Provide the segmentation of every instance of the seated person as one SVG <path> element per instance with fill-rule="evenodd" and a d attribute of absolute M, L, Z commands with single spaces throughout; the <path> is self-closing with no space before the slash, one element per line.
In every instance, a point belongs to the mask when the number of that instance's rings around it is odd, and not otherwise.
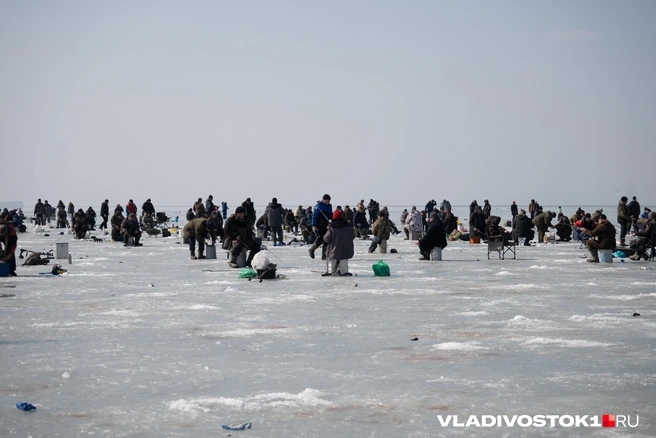
<path fill-rule="evenodd" d="M 89 229 L 87 217 L 83 210 L 79 209 L 74 215 L 73 220 L 73 230 L 76 239 L 81 239 L 85 238 L 86 234 Z"/>
<path fill-rule="evenodd" d="M 601 249 L 607 249 L 614 250 L 616 247 L 616 228 L 609 222 L 604 214 L 600 214 L 599 218 L 599 222 L 594 229 L 587 231 L 587 234 L 591 237 L 597 237 L 599 240 L 589 239 L 586 241 L 586 245 L 592 257 L 586 260 L 589 262 L 599 263 L 598 250 Z"/>
<path fill-rule="evenodd" d="M 229 249 L 230 253 L 229 265 L 234 268 L 238 268 L 237 258 L 245 248 L 250 250 L 246 264 L 250 267 L 254 255 L 260 251 L 260 246 L 255 240 L 253 232 L 251 228 L 245 219 L 245 210 L 242 206 L 235 208 L 235 213 L 226 220 L 224 230 L 225 235 L 223 245 L 223 249 Z"/>
<path fill-rule="evenodd" d="M 559 221 L 554 227 L 556 229 L 557 237 L 562 241 L 570 241 L 572 238 L 572 227 L 568 219 L 561 213 L 560 213 L 558 217 Z"/>
<path fill-rule="evenodd" d="M 316 236 L 312 228 L 312 213 L 310 209 L 305 215 L 301 215 L 299 222 L 299 226 L 304 243 L 311 244 L 316 240 Z"/>
<path fill-rule="evenodd" d="M 210 215 L 207 221 L 206 227 L 211 239 L 211 245 L 214 246 L 217 239 L 217 235 L 223 242 L 224 235 L 223 224 L 223 220 L 219 212 L 216 208 Z"/>
<path fill-rule="evenodd" d="M 647 221 L 641 229 L 632 235 L 639 237 L 637 241 L 631 244 L 630 248 L 634 250 L 636 253 L 628 258 L 635 261 L 640 260 L 641 257 L 648 261 L 649 257 L 646 250 L 651 247 L 650 242 L 654 237 L 654 233 L 656 230 L 656 212 L 650 212 Z"/>
<path fill-rule="evenodd" d="M 363 240 L 369 239 L 368 238 L 369 224 L 366 215 L 364 206 L 360 205 L 357 210 L 354 214 L 353 219 L 353 224 L 354 228 L 355 236 Z"/>
<path fill-rule="evenodd" d="M 128 246 L 129 238 L 132 237 L 134 238 L 134 246 L 144 246 L 139 242 L 141 235 L 140 226 L 135 213 L 130 213 L 127 218 L 125 218 L 121 224 L 120 231 L 122 237 L 124 242 L 124 246 Z"/>
<path fill-rule="evenodd" d="M 111 227 L 111 236 L 112 240 L 116 242 L 122 240 L 121 233 L 121 225 L 124 219 L 123 212 L 122 208 L 116 210 L 110 221 Z"/>
<path fill-rule="evenodd" d="M 440 218 L 438 212 L 432 212 L 429 218 L 429 224 L 425 235 L 418 240 L 419 249 L 422 256 L 419 260 L 430 260 L 430 255 L 432 250 L 437 247 L 442 249 L 447 246 L 446 234 L 444 224 Z"/>
<path fill-rule="evenodd" d="M 519 213 L 515 218 L 513 225 L 513 229 L 512 233 L 513 239 L 516 243 L 520 238 L 524 238 L 524 246 L 531 246 L 530 242 L 534 237 L 535 234 L 533 229 L 534 225 L 533 221 L 526 215 L 526 211 L 522 208 Z"/>
<path fill-rule="evenodd" d="M 589 239 L 588 231 L 592 230 L 596 227 L 596 223 L 592 221 L 591 215 L 590 213 L 586 213 L 581 220 L 577 221 L 573 227 L 574 239 L 578 241 L 582 241 L 584 242 Z"/>

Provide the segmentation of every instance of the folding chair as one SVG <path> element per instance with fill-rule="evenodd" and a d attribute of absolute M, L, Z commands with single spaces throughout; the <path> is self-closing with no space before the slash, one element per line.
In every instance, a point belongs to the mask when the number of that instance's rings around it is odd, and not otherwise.
<path fill-rule="evenodd" d="M 497 236 L 491 236 L 488 242 L 487 255 L 490 260 L 490 253 L 497 251 L 499 259 L 505 260 L 505 255 L 508 253 L 512 253 L 514 259 L 516 259 L 516 242 L 513 240 L 505 240 L 503 235 Z"/>

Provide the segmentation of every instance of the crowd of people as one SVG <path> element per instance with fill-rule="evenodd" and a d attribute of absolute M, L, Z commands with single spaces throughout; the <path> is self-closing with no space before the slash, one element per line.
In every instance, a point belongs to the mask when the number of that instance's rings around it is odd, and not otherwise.
<path fill-rule="evenodd" d="M 329 261 L 330 268 L 325 275 L 348 275 L 348 261 L 354 254 L 353 239 L 371 240 L 368 253 L 372 253 L 380 246 L 384 251 L 391 235 L 403 232 L 406 240 L 416 240 L 422 260 L 429 260 L 433 248 L 445 248 L 449 240 L 489 241 L 499 239 L 529 246 L 536 237 L 539 244 L 554 239 L 565 241 L 573 240 L 584 242 L 590 253 L 589 262 L 599 262 L 598 250 L 615 249 L 617 230 L 600 208 L 591 213 L 580 208 L 568 219 L 559 206 L 557 212 L 546 210 L 533 198 L 525 210 L 518 207 L 514 200 L 510 206 L 512 219 L 505 224 L 511 231 L 500 225 L 501 218 L 492 214 L 492 207 L 487 199 L 480 205 L 474 199 L 469 207 L 469 228 L 459 227 L 459 218 L 453 214 L 450 201 L 444 199 L 438 207 L 434 199 L 427 202 L 423 211 L 414 206 L 403 210 L 399 219 L 400 228 L 389 218 L 389 209 L 373 199 L 366 203 L 361 199 L 352 210 L 349 205 L 332 207 L 330 195 L 326 194 L 312 207 L 297 206 L 294 210 L 285 208 L 274 197 L 258 218 L 253 203 L 249 197 L 228 217 L 228 203 L 214 204 L 212 194 L 204 201 L 200 197 L 187 212 L 183 233 L 190 250 L 191 259 L 203 259 L 206 243 L 214 246 L 218 240 L 229 253 L 230 267 L 238 267 L 237 259 L 244 251 L 249 253 L 246 262 L 248 267 L 261 246 L 261 241 L 271 239 L 274 246 L 284 245 L 283 230 L 295 236 L 293 240 L 309 244 L 309 256 L 314 259 L 316 251 L 321 247 L 321 259 Z M 105 198 L 100 207 L 100 230 L 107 230 L 113 241 L 121 241 L 124 245 L 139 246 L 142 233 L 160 234 L 159 225 L 169 221 L 164 212 L 157 213 L 150 198 L 143 202 L 140 216 L 136 205 L 131 198 L 124 207 L 117 203 L 110 218 L 109 200 Z M 626 248 L 626 235 L 638 236 L 631 246 L 632 260 L 649 257 L 648 251 L 656 226 L 656 213 L 645 207 L 643 212 L 635 196 L 629 203 L 627 196 L 622 196 L 617 207 L 617 223 L 620 229 L 619 248 Z M 96 214 L 93 208 L 76 210 L 71 201 L 67 206 L 60 200 L 56 207 L 39 199 L 34 208 L 34 224 L 45 227 L 55 218 L 57 228 L 70 228 L 76 239 L 86 238 L 96 226 Z M 10 275 L 15 275 L 16 264 L 14 254 L 17 243 L 17 234 L 26 230 L 22 209 L 9 210 L 5 208 L 0 215 L 0 241 L 2 261 L 10 263 Z"/>

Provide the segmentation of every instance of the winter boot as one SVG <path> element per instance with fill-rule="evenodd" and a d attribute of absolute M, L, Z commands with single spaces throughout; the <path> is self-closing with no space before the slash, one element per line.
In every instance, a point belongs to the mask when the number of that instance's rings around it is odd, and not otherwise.
<path fill-rule="evenodd" d="M 626 247 L 625 240 L 626 239 L 621 239 L 620 242 L 619 246 L 622 247 Z"/>
<path fill-rule="evenodd" d="M 326 244 L 322 245 L 322 255 L 321 260 L 324 261 L 326 260 L 326 245 L 324 245 Z"/>
<path fill-rule="evenodd" d="M 643 250 L 641 254 L 641 257 L 645 259 L 643 260 L 649 260 L 649 256 L 650 257 L 647 253 L 647 252 Z"/>
<path fill-rule="evenodd" d="M 315 257 L 315 252 L 317 248 L 318 250 L 318 247 L 315 242 L 309 249 L 309 254 L 312 259 L 316 258 Z"/>
<path fill-rule="evenodd" d="M 200 248 L 199 246 L 198 255 L 198 259 L 204 259 L 206 258 L 203 253 L 204 253 L 204 248 Z"/>
<path fill-rule="evenodd" d="M 123 237 L 124 242 L 124 246 L 128 246 L 129 239 L 129 235 L 128 237 L 127 235 Z"/>
<path fill-rule="evenodd" d="M 639 261 L 641 257 L 642 256 L 638 253 L 635 254 L 629 257 L 629 259 L 635 261 Z"/>
<path fill-rule="evenodd" d="M 589 250 L 592 256 L 593 257 L 586 260 L 588 262 L 595 263 L 599 263 L 598 252 L 599 251 L 595 248 L 590 248 Z"/>
<path fill-rule="evenodd" d="M 197 258 L 194 253 L 194 250 L 190 249 L 191 259 L 192 260 L 196 260 Z"/>
<path fill-rule="evenodd" d="M 237 263 L 238 254 L 233 251 L 231 251 L 230 254 L 230 258 L 228 262 L 229 266 L 233 268 L 237 268 L 239 267 Z"/>
<path fill-rule="evenodd" d="M 138 236 L 134 238 L 134 246 L 143 246 L 143 244 L 139 243 L 140 237 L 141 236 Z"/>

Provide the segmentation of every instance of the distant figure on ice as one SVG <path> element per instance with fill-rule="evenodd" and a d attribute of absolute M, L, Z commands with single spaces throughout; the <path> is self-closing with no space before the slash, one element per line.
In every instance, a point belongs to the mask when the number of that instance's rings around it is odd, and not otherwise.
<path fill-rule="evenodd" d="M 253 202 L 249 196 L 241 205 L 244 210 L 245 215 L 244 219 L 248 227 L 253 228 L 256 221 L 256 214 Z"/>
<path fill-rule="evenodd" d="M 512 218 L 513 224 L 515 219 L 515 218 L 518 214 L 518 206 L 517 206 L 515 201 L 513 201 L 510 207 Z"/>
<path fill-rule="evenodd" d="M 309 249 L 309 254 L 312 259 L 315 259 L 315 250 L 322 246 L 324 242 L 323 237 L 327 231 L 328 225 L 333 214 L 330 195 L 324 194 L 321 202 L 318 202 L 313 209 L 312 224 L 316 237 L 315 241 Z M 326 260 L 326 249 L 324 245 L 322 249 L 322 260 Z"/>
<path fill-rule="evenodd" d="M 382 251 L 385 252 L 387 245 L 387 241 L 390 237 L 393 225 L 388 217 L 388 213 L 385 209 L 380 211 L 378 218 L 372 227 L 372 238 L 368 253 L 373 253 L 376 249 L 378 245 L 382 245 Z"/>
<path fill-rule="evenodd" d="M 631 225 L 631 217 L 628 208 L 627 203 L 628 199 L 626 196 L 622 196 L 618 204 L 617 209 L 617 221 L 620 226 L 620 246 L 622 247 L 626 246 L 625 243 L 625 237 Z"/>
<path fill-rule="evenodd" d="M 153 218 L 156 217 L 156 213 L 154 205 L 152 203 L 150 198 L 149 198 L 143 203 L 142 208 L 142 213 L 144 217 L 145 217 L 147 213 L 151 213 L 150 214 Z"/>
<path fill-rule="evenodd" d="M 524 246 L 531 246 L 530 242 L 534 237 L 534 224 L 532 220 L 526 215 L 526 211 L 522 208 L 519 213 L 514 217 L 512 236 L 514 241 L 517 242 L 520 238 L 524 238 Z"/>
<path fill-rule="evenodd" d="M 44 226 L 46 221 L 49 225 L 51 221 L 51 217 L 54 215 L 55 211 L 52 205 L 50 204 L 49 204 L 48 200 L 45 200 L 44 205 L 45 213 L 45 219 Z"/>
<path fill-rule="evenodd" d="M 88 223 L 86 215 L 81 208 L 74 214 L 73 225 L 73 230 L 76 239 L 84 239 L 88 230 Z"/>
<path fill-rule="evenodd" d="M 208 215 L 212 213 L 216 208 L 215 204 L 213 202 L 213 196 L 211 195 L 210 194 L 205 202 L 205 208 L 206 212 Z"/>
<path fill-rule="evenodd" d="M 36 225 L 45 225 L 45 219 L 44 221 L 45 211 L 45 207 L 40 198 L 39 198 L 34 208 L 34 213 L 36 220 Z"/>
<path fill-rule="evenodd" d="M 538 203 L 533 199 L 532 199 L 528 207 L 528 211 L 531 219 L 535 219 L 534 218 L 538 210 Z"/>
<path fill-rule="evenodd" d="M 226 220 L 227 218 L 228 206 L 226 202 L 225 201 L 221 203 L 221 207 L 223 220 Z"/>
<path fill-rule="evenodd" d="M 353 224 L 356 238 L 357 236 L 362 240 L 368 239 L 369 224 L 368 224 L 367 220 L 364 206 L 360 205 L 357 210 L 354 214 L 353 219 Z"/>
<path fill-rule="evenodd" d="M 200 218 L 204 217 L 206 211 L 205 209 L 205 205 L 202 200 L 202 198 L 198 198 L 196 202 L 193 205 L 193 211 L 196 218 Z"/>
<path fill-rule="evenodd" d="M 13 225 L 3 220 L 0 224 L 0 259 L 4 262 L 9 264 L 9 276 L 17 276 L 16 271 L 16 266 L 15 251 L 17 247 L 17 236 L 16 231 Z"/>
<path fill-rule="evenodd" d="M 354 234 L 353 227 L 349 226 L 344 219 L 341 211 L 337 210 L 332 215 L 333 219 L 331 223 L 327 225 L 327 230 L 323 237 L 326 248 L 326 257 L 330 264 L 330 271 L 323 274 L 325 276 L 331 275 L 350 276 L 353 275 L 348 272 L 348 259 L 352 258 L 354 254 Z"/>
<path fill-rule="evenodd" d="M 447 245 L 446 233 L 443 221 L 439 217 L 438 212 L 433 212 L 429 217 L 429 223 L 426 234 L 418 242 L 420 252 L 422 256 L 419 260 L 430 260 L 431 251 L 435 248 L 445 248 Z"/>
<path fill-rule="evenodd" d="M 572 227 L 567 217 L 561 212 L 558 216 L 559 221 L 554 227 L 556 230 L 557 235 L 561 241 L 570 241 L 572 238 Z"/>
<path fill-rule="evenodd" d="M 278 203 L 277 198 L 274 197 L 266 208 L 265 212 L 267 219 L 267 223 L 270 229 L 274 246 L 283 246 L 283 233 L 282 229 L 284 210 L 281 204 Z"/>
<path fill-rule="evenodd" d="M 606 215 L 602 214 L 599 219 L 599 222 L 595 228 L 586 233 L 591 237 L 597 237 L 599 240 L 589 239 L 586 241 L 586 245 L 591 254 L 591 258 L 587 259 L 588 262 L 599 263 L 598 250 L 601 249 L 610 249 L 612 250 L 616 248 L 616 228 L 607 220 Z"/>
<path fill-rule="evenodd" d="M 544 243 L 544 239 L 545 235 L 549 228 L 555 228 L 550 221 L 555 217 L 555 213 L 554 213 L 549 210 L 539 214 L 533 218 L 533 222 L 535 227 L 538 231 L 538 243 Z"/>
<path fill-rule="evenodd" d="M 68 203 L 67 213 L 69 214 L 71 223 L 73 223 L 74 222 L 75 208 L 73 203 L 71 202 Z"/>
<path fill-rule="evenodd" d="M 114 214 L 110 220 L 111 230 L 111 239 L 115 242 L 122 241 L 121 232 L 121 225 L 125 218 L 123 215 L 123 209 L 119 206 L 120 208 L 115 209 Z"/>
<path fill-rule="evenodd" d="M 129 216 L 129 214 L 135 214 L 135 218 L 136 217 L 137 211 L 137 207 L 135 203 L 134 203 L 132 199 L 130 199 L 126 205 L 126 216 Z"/>
<path fill-rule="evenodd" d="M 488 200 L 486 198 L 484 201 L 483 212 L 485 216 L 485 219 L 487 219 L 490 217 L 491 213 L 491 208 L 492 208 Z"/>
<path fill-rule="evenodd" d="M 108 199 L 104 199 L 106 200 L 101 204 L 100 213 L 100 215 L 103 220 L 104 221 L 100 224 L 99 229 L 107 229 L 108 222 L 109 218 L 109 210 Z"/>

